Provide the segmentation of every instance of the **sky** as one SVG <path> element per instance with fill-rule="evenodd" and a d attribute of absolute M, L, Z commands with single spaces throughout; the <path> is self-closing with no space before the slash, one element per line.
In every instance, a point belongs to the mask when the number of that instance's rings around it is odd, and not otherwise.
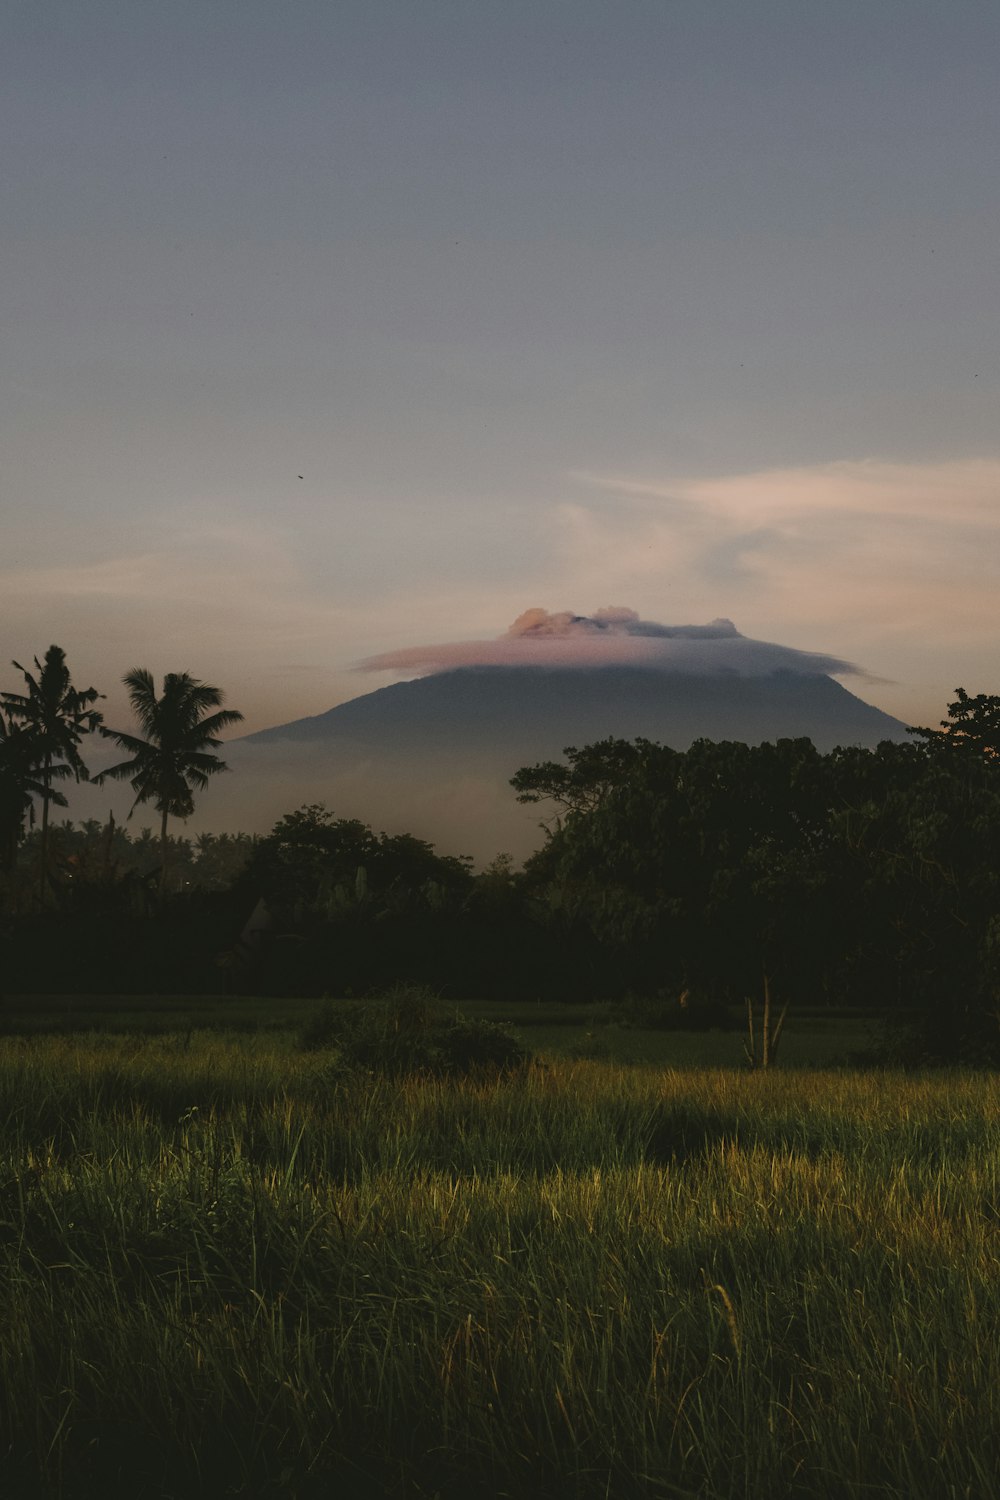
<path fill-rule="evenodd" d="M 323 710 L 413 669 L 399 653 L 499 637 L 529 608 L 591 617 L 611 607 L 677 626 L 731 620 L 742 636 L 859 665 L 848 687 L 908 723 L 938 723 L 956 687 L 1000 693 L 999 193 L 1000 7 L 990 0 L 263 0 L 9 0 L 0 8 L 0 225 L 0 439 L 4 472 L 0 594 L 3 658 L 25 661 L 60 643 L 78 683 L 105 691 L 108 723 L 130 726 L 120 676 L 131 667 L 187 672 L 222 687 L 250 731 Z"/>

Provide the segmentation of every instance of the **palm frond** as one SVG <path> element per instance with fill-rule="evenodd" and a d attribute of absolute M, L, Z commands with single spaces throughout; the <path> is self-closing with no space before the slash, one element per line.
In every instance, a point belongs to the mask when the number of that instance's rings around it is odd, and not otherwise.
<path fill-rule="evenodd" d="M 114 730 L 102 726 L 101 731 L 102 737 L 113 740 L 118 747 L 135 755 L 142 755 L 149 750 L 149 742 L 126 732 Z"/>
<path fill-rule="evenodd" d="M 40 696 L 41 691 L 38 680 L 20 663 L 15 660 L 11 663 L 22 673 L 29 690 L 25 700 Z M 42 672 L 42 667 L 36 655 L 33 662 L 40 678 Z"/>
<path fill-rule="evenodd" d="M 197 725 L 199 734 L 202 738 L 204 743 L 222 743 L 214 738 L 221 730 L 244 721 L 244 716 L 239 711 L 231 710 L 223 710 L 203 720 Z"/>
<path fill-rule="evenodd" d="M 136 770 L 137 762 L 132 760 L 109 767 L 94 776 L 93 781 L 94 785 L 100 786 L 108 779 L 119 781 L 131 780 Z"/>
<path fill-rule="evenodd" d="M 219 771 L 228 770 L 228 765 L 216 756 L 201 752 L 192 752 L 186 759 L 187 765 L 201 774 L 207 776 L 215 774 Z"/>

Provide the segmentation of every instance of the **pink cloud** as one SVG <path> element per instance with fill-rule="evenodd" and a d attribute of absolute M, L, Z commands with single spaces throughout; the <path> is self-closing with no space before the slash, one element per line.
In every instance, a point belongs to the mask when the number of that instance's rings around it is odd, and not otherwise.
<path fill-rule="evenodd" d="M 532 608 L 522 613 L 502 636 L 491 640 L 460 641 L 402 648 L 363 660 L 357 670 L 425 675 L 472 666 L 575 667 L 630 666 L 696 674 L 735 673 L 742 676 L 764 675 L 781 670 L 807 674 L 864 674 L 861 669 L 839 658 L 746 638 L 728 619 L 716 619 L 708 624 L 671 626 L 641 619 L 633 609 L 610 605 L 589 616 Z"/>

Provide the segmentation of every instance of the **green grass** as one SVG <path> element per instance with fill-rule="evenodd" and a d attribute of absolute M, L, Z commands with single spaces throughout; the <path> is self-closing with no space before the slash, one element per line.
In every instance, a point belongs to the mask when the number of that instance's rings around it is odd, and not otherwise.
<path fill-rule="evenodd" d="M 258 996 L 82 995 L 8 996 L 0 1002 L 0 1036 L 61 1035 L 97 1032 L 151 1036 L 168 1035 L 184 1031 L 281 1032 L 297 1027 L 318 1007 L 315 1000 L 279 999 Z"/>
<path fill-rule="evenodd" d="M 321 1001 L 250 996 L 53 996 L 8 997 L 0 1006 L 0 1036 L 84 1035 L 94 1033 L 148 1037 L 210 1033 L 268 1033 L 280 1046 L 282 1037 L 293 1036 L 320 1007 Z M 682 1032 L 620 1027 L 613 1023 L 614 1009 L 606 1006 L 464 1000 L 458 1006 L 468 1018 L 493 1020 L 520 1033 L 531 1050 L 544 1058 L 601 1061 L 628 1065 L 684 1068 L 745 1067 L 742 1015 L 734 1015 L 733 1031 Z M 870 1046 L 876 1025 L 859 1015 L 814 1010 L 790 1014 L 781 1044 L 780 1059 L 783 1066 L 830 1067 Z"/>
<path fill-rule="evenodd" d="M 337 1081 L 325 1060 L 265 1033 L 243 1036 L 7 1038 L 0 1055 L 0 1492 L 6 1497 L 424 1496 L 681 1497 L 986 1497 L 997 1494 L 993 1450 L 1000 1412 L 1000 1083 L 985 1075 L 903 1076 L 791 1070 L 766 1076 L 726 1069 L 679 1072 L 560 1060 L 505 1085 Z"/>
<path fill-rule="evenodd" d="M 592 1023 L 573 1026 L 540 1025 L 519 1028 L 531 1049 L 548 1060 L 569 1059 L 633 1066 L 682 1069 L 745 1068 L 745 1031 L 680 1032 L 634 1028 L 625 1029 Z M 871 1046 L 876 1027 L 864 1022 L 840 1020 L 826 1024 L 809 1019 L 797 1025 L 789 1022 L 780 1041 L 779 1060 L 781 1068 L 832 1067 Z"/>

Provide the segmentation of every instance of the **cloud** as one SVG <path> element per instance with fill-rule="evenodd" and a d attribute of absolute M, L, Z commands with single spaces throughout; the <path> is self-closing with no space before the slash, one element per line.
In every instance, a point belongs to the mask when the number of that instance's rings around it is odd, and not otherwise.
<path fill-rule="evenodd" d="M 634 666 L 664 671 L 704 674 L 735 673 L 741 676 L 757 676 L 782 671 L 810 674 L 865 674 L 856 665 L 827 654 L 809 652 L 744 637 L 729 619 L 717 619 L 705 625 L 667 625 L 641 618 L 633 608 L 609 605 L 588 616 L 567 611 L 552 613 L 538 606 L 522 613 L 502 636 L 492 640 L 471 640 L 404 648 L 368 658 L 358 665 L 361 671 L 390 671 L 420 675 L 473 666 L 572 667 Z"/>
<path fill-rule="evenodd" d="M 930 464 L 904 464 L 870 460 L 848 461 L 699 480 L 683 486 L 682 495 L 689 501 L 753 515 L 755 522 L 786 522 L 792 517 L 815 516 L 822 512 L 859 516 L 866 521 L 881 517 L 896 517 L 911 521 L 923 520 L 950 528 L 963 523 L 1000 530 L 1000 461 L 980 459 Z"/>
<path fill-rule="evenodd" d="M 1000 646 L 996 562 L 1000 537 L 1000 458 L 977 458 L 918 464 L 857 460 L 697 478 L 617 473 L 575 473 L 579 493 L 559 507 L 566 574 L 577 591 L 614 591 L 657 614 L 665 596 L 675 617 L 711 611 L 733 613 L 755 637 L 792 640 L 802 648 L 821 650 L 831 644 L 848 658 L 861 658 L 880 675 L 879 705 L 908 722 L 936 721 L 958 682 L 993 689 Z"/>
<path fill-rule="evenodd" d="M 695 478 L 642 479 L 632 476 L 575 471 L 572 477 L 593 489 L 668 503 L 674 511 L 692 516 L 707 509 L 751 517 L 755 525 L 823 511 L 860 514 L 867 519 L 883 514 L 926 519 L 951 525 L 965 521 L 1000 529 L 1000 460 L 988 458 L 913 465 L 875 460 L 842 460 L 828 463 Z"/>
<path fill-rule="evenodd" d="M 526 640 L 585 637 L 591 640 L 602 635 L 606 638 L 625 635 L 635 637 L 708 639 L 737 638 L 740 634 L 729 619 L 717 619 L 706 625 L 669 626 L 642 620 L 636 610 L 622 606 L 607 606 L 595 611 L 594 616 L 577 615 L 567 611 L 552 614 L 539 606 L 523 612 L 508 629 L 505 637 Z"/>
<path fill-rule="evenodd" d="M 84 600 L 148 599 L 150 590 L 162 585 L 162 559 L 152 552 L 76 565 L 72 564 L 11 570 L 3 574 L 4 595 L 11 601 L 23 598 L 28 600 L 74 598 Z"/>

